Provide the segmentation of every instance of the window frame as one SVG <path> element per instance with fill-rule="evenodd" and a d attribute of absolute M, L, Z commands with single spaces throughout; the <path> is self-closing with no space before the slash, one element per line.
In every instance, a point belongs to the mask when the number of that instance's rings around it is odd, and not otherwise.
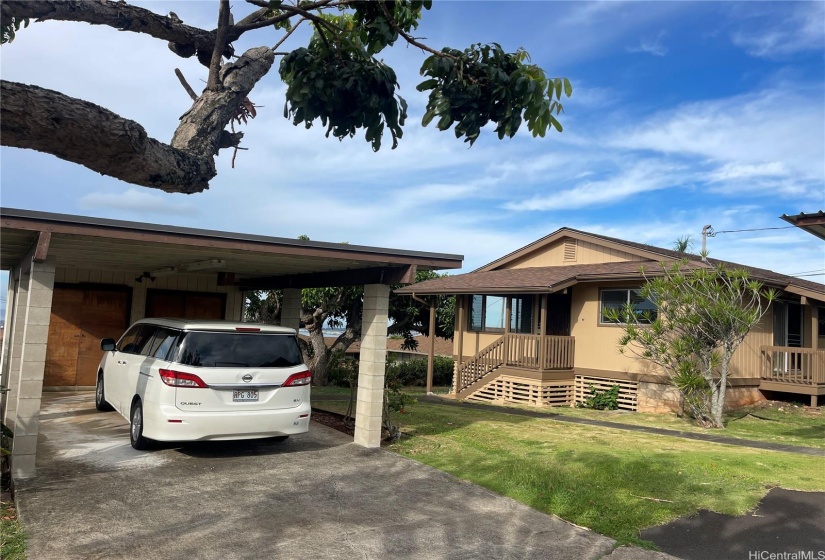
<path fill-rule="evenodd" d="M 605 292 L 626 292 L 625 304 L 632 304 L 631 295 L 634 291 L 638 294 L 641 290 L 641 286 L 635 286 L 631 287 L 612 287 L 599 289 L 598 322 L 598 326 L 619 327 L 627 325 L 627 322 L 616 321 L 616 322 L 607 320 L 604 315 L 604 296 Z M 649 302 L 654 306 L 653 315 L 650 320 L 645 320 L 640 316 L 637 315 L 638 319 L 638 324 L 642 326 L 649 326 L 658 318 L 659 310 L 653 301 L 644 298 L 641 303 L 645 302 Z"/>
<path fill-rule="evenodd" d="M 483 333 L 490 333 L 501 334 L 507 332 L 507 309 L 509 305 L 511 311 L 510 322 L 510 333 L 519 334 L 533 334 L 536 327 L 535 309 L 536 299 L 533 294 L 500 295 L 496 294 L 471 294 L 468 299 L 466 332 Z M 502 298 L 503 302 L 502 327 L 490 327 L 486 326 L 488 305 L 487 300 L 488 297 Z M 516 299 L 524 300 L 525 304 L 522 307 L 522 313 L 529 314 L 530 328 L 530 332 L 525 332 L 512 329 L 512 321 L 514 320 L 513 307 L 513 301 Z M 480 324 L 477 329 L 473 323 L 473 304 L 476 298 L 481 298 L 481 309 Z"/>

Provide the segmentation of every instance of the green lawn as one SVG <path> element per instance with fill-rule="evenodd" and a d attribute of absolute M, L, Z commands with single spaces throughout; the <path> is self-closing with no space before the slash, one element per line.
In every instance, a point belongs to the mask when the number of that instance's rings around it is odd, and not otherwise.
<path fill-rule="evenodd" d="M 0 558 L 7 560 L 23 560 L 26 558 L 25 551 L 25 536 L 17 518 L 13 503 L 9 502 L 0 502 Z"/>
<path fill-rule="evenodd" d="M 825 491 L 825 472 L 822 458 L 699 442 L 675 437 L 649 435 L 607 428 L 585 426 L 497 413 L 418 403 L 396 418 L 407 436 L 388 449 L 520 501 L 535 508 L 592 529 L 625 543 L 654 546 L 639 539 L 639 530 L 705 509 L 736 515 L 751 510 L 773 485 L 790 489 Z M 340 412 L 346 408 L 346 401 L 318 401 L 314 402 L 315 407 Z M 807 431 L 821 429 L 821 416 L 816 424 L 802 423 L 786 430 L 804 431 L 801 439 L 808 440 Z M 765 435 L 762 425 L 755 421 L 754 433 Z M 778 411 L 776 424 L 786 424 L 784 414 Z M 634 414 L 620 415 L 622 423 Z M 744 418 L 730 423 L 753 422 Z M 773 421 L 756 419 L 773 426 Z M 338 393 L 345 400 L 349 393 Z M 324 395 L 326 388 L 315 392 Z M 781 428 L 770 428 L 777 434 Z"/>

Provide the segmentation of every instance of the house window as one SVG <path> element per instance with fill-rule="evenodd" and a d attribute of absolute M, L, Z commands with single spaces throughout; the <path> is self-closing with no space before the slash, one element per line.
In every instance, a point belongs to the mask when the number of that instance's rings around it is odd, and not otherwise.
<path fill-rule="evenodd" d="M 469 327 L 471 331 L 493 332 L 500 332 L 504 331 L 506 316 L 506 307 L 507 297 L 490 295 L 473 295 L 470 304 L 470 323 Z M 510 298 L 511 304 L 510 331 L 520 333 L 532 333 L 533 313 L 533 296 L 515 296 Z"/>
<path fill-rule="evenodd" d="M 533 297 L 529 295 L 523 296 L 515 296 L 511 298 L 511 306 L 510 331 L 514 333 L 532 333 L 533 321 Z"/>
<path fill-rule="evenodd" d="M 608 310 L 613 309 L 619 310 L 621 320 L 621 315 L 628 304 L 631 306 L 638 322 L 645 324 L 650 324 L 657 318 L 657 307 L 655 303 L 647 299 L 642 296 L 639 289 L 605 289 L 601 291 L 600 306 L 600 324 L 616 324 L 619 322 L 610 319 L 607 315 Z"/>

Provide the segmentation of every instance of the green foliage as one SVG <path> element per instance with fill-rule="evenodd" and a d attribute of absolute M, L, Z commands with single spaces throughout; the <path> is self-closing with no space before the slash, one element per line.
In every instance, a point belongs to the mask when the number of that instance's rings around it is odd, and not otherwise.
<path fill-rule="evenodd" d="M 463 137 L 472 145 L 478 137 L 482 128 L 489 122 L 495 123 L 499 139 L 513 136 L 525 120 L 532 135 L 544 137 L 550 125 L 561 133 L 563 127 L 556 117 L 564 110 L 561 101 L 563 94 L 569 97 L 572 93 L 572 86 L 566 78 L 548 79 L 540 67 L 524 63 L 529 60 L 529 55 L 521 49 L 514 53 L 506 53 L 499 44 L 476 44 L 463 51 L 449 48 L 442 49 L 442 54 L 435 54 L 426 59 L 420 70 L 421 76 L 429 77 L 417 86 L 418 91 L 431 91 L 422 124 L 426 126 L 437 117 L 437 129 L 444 131 L 455 125 L 454 131 L 457 138 Z"/>
<path fill-rule="evenodd" d="M 426 386 L 427 359 L 421 358 L 410 359 L 412 360 L 396 361 L 386 367 L 399 382 L 403 386 L 409 387 L 413 386 L 422 387 Z M 454 367 L 453 359 L 445 356 L 434 356 L 433 369 L 433 386 L 450 386 L 452 382 Z"/>
<path fill-rule="evenodd" d="M 627 321 L 619 341 L 620 351 L 630 350 L 634 354 L 661 367 L 681 393 L 686 411 L 703 426 L 723 427 L 722 416 L 729 364 L 732 356 L 747 334 L 766 312 L 775 295 L 774 290 L 765 290 L 759 282 L 751 280 L 746 270 L 726 268 L 721 264 L 707 268 L 691 268 L 687 260 L 668 266 L 663 264 L 661 274 L 648 279 L 641 291 L 641 296 L 657 302 L 660 311 L 651 325 L 642 325 L 631 309 L 610 310 L 611 320 Z"/>
<path fill-rule="evenodd" d="M 693 238 L 689 234 L 682 236 L 678 237 L 674 243 L 673 250 L 682 253 L 689 253 L 694 244 Z"/>
<path fill-rule="evenodd" d="M 398 85 L 396 75 L 392 68 L 371 56 L 362 42 L 358 28 L 350 15 L 320 17 L 326 25 L 316 24 L 316 31 L 308 47 L 301 47 L 284 56 L 280 65 L 280 76 L 287 85 L 284 118 L 291 118 L 295 125 L 302 123 L 309 129 L 317 118 L 327 128 L 326 135 L 341 139 L 354 136 L 357 129 L 365 129 L 365 138 L 376 152 L 380 149 L 383 133 L 386 127 L 392 138 L 392 149 L 397 146 L 407 114 L 406 100 L 394 94 Z"/>
<path fill-rule="evenodd" d="M 330 361 L 328 368 L 328 384 L 339 387 L 351 387 L 357 383 L 358 371 L 358 361 L 342 352 L 333 352 Z"/>
<path fill-rule="evenodd" d="M 394 368 L 393 360 L 389 359 L 387 363 L 385 374 L 384 402 L 383 409 L 382 426 L 386 433 L 386 439 L 392 440 L 396 440 L 400 438 L 401 434 L 399 427 L 394 421 L 393 414 L 404 414 L 406 407 L 417 402 L 417 400 L 409 394 L 402 391 L 403 385 Z"/>
<path fill-rule="evenodd" d="M 9 16 L 11 17 L 5 18 L 0 29 L 0 44 L 4 44 L 11 43 L 15 38 L 18 31 L 22 28 L 28 27 L 30 22 L 29 18 L 17 18 L 13 16 Z"/>
<path fill-rule="evenodd" d="M 360 39 L 369 54 L 376 54 L 388 46 L 393 45 L 399 36 L 398 30 L 400 29 L 407 33 L 417 28 L 423 9 L 429 10 L 433 4 L 431 0 L 422 1 L 418 0 L 412 1 L 404 0 L 380 2 L 373 0 L 354 2 L 349 6 L 354 8 L 353 19 L 359 32 Z"/>
<path fill-rule="evenodd" d="M 581 408 L 585 408 L 597 410 L 618 410 L 618 402 L 619 386 L 615 384 L 608 390 L 597 390 L 591 383 L 588 388 L 589 390 L 589 396 L 586 397 L 584 402 L 578 403 L 577 406 Z"/>

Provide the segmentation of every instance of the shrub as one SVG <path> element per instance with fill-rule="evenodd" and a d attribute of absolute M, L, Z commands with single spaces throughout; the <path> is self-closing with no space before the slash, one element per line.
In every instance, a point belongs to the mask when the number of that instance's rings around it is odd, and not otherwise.
<path fill-rule="evenodd" d="M 417 358 L 413 360 L 388 362 L 388 373 L 391 372 L 394 377 L 402 386 L 426 386 L 427 360 L 422 358 Z M 433 367 L 433 386 L 451 386 L 453 375 L 454 363 L 452 359 L 444 356 L 435 356 Z"/>
<path fill-rule="evenodd" d="M 598 410 L 614 410 L 618 409 L 618 403 L 619 385 L 615 384 L 609 389 L 601 391 L 597 390 L 591 383 L 588 388 L 590 394 L 583 403 L 578 403 L 577 407 L 582 408 L 586 408 Z"/>
<path fill-rule="evenodd" d="M 353 358 L 346 355 L 342 352 L 335 352 L 331 355 L 328 369 L 327 380 L 329 385 L 340 387 L 350 387 L 354 382 L 358 375 L 358 361 Z"/>

